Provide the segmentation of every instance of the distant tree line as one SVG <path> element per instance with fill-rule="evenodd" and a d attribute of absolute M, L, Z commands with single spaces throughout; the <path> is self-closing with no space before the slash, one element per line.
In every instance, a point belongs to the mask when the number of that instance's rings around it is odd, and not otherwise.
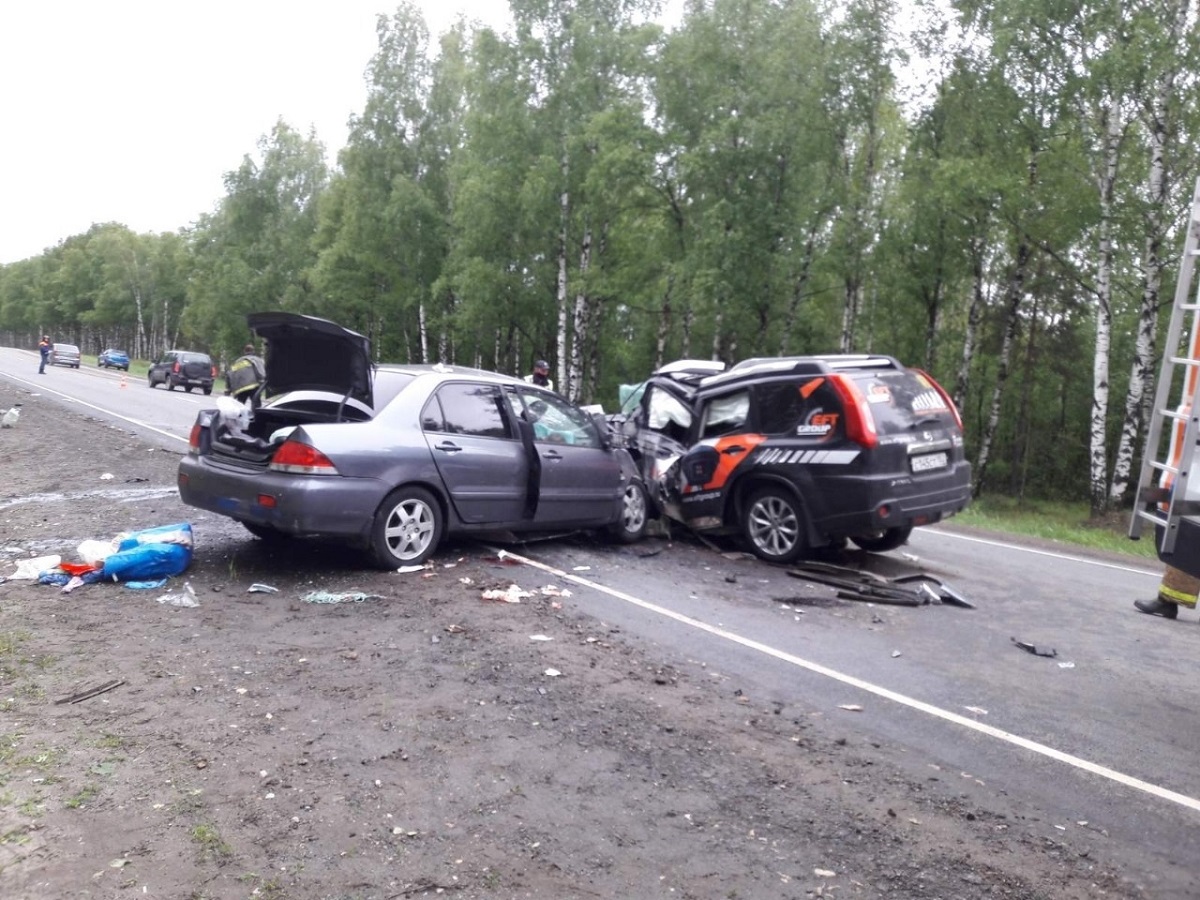
<path fill-rule="evenodd" d="M 280 121 L 226 178 L 222 201 L 180 233 L 139 235 L 116 223 L 98 224 L 33 258 L 0 267 L 0 341 L 30 347 L 42 331 L 77 342 L 89 353 L 116 344 L 145 359 L 174 344 L 231 357 L 246 339 L 245 312 L 283 309 L 325 316 L 368 335 L 379 360 L 447 362 L 521 373 L 536 356 L 551 359 L 558 388 L 572 398 L 615 405 L 617 387 L 676 357 L 721 358 L 840 351 L 887 353 L 929 370 L 951 390 L 962 408 L 979 488 L 1041 498 L 1088 498 L 1096 514 L 1126 499 L 1144 427 L 1194 179 L 1200 62 L 1193 0 L 952 0 L 945 5 L 878 0 L 690 0 L 678 26 L 663 29 L 653 0 L 511 0 L 511 34 L 461 23 L 433 43 L 419 11 L 407 2 L 379 20 L 367 100 L 333 169 L 319 140 Z"/>

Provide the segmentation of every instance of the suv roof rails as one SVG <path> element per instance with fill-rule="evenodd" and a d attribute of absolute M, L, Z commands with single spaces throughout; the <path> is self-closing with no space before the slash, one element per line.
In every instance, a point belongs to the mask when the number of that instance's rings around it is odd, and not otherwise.
<path fill-rule="evenodd" d="M 711 360 L 687 359 L 682 359 L 664 365 L 658 368 L 653 374 L 659 375 L 678 374 L 716 374 L 726 370 L 726 366 L 723 362 Z"/>
<path fill-rule="evenodd" d="M 750 358 L 739 362 L 730 368 L 729 372 L 742 371 L 753 368 L 763 370 L 774 369 L 787 372 L 794 371 L 803 371 L 813 363 L 823 364 L 832 369 L 861 368 L 903 368 L 899 362 L 893 357 L 880 354 L 815 354 L 804 356 Z"/>

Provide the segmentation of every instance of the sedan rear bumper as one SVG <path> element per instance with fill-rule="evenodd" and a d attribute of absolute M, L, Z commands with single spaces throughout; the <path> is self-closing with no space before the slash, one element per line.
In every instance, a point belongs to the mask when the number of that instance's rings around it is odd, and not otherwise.
<path fill-rule="evenodd" d="M 181 461 L 178 473 L 178 486 L 183 503 L 238 520 L 269 527 L 287 535 L 320 537 L 365 544 L 369 537 L 375 512 L 387 493 L 385 485 L 380 480 L 337 476 L 309 476 L 268 471 L 244 471 L 214 464 L 204 457 L 189 455 Z"/>

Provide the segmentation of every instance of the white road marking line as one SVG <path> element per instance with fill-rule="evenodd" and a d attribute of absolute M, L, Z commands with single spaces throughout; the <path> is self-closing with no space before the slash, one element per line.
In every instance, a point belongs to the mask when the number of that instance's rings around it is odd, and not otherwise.
<path fill-rule="evenodd" d="M 125 416 L 108 409 L 92 404 L 51 388 L 40 382 L 34 382 L 9 373 L 8 377 L 36 389 L 36 393 L 51 393 L 71 402 L 85 406 L 96 411 L 116 418 L 184 443 L 189 443 L 189 438 L 181 437 L 151 425 L 143 421 Z"/>
<path fill-rule="evenodd" d="M 1162 573 L 1113 563 L 1109 563 L 1094 559 L 1035 549 L 1025 546 L 951 532 L 933 528 L 921 529 L 922 534 L 931 534 L 1008 549 L 1016 550 L 1063 560 L 1088 564 L 1136 574 L 1149 575 L 1153 577 L 1161 577 Z"/>
<path fill-rule="evenodd" d="M 986 735 L 1195 811 L 1200 812 L 1200 800 L 1167 789 L 1019 736 L 821 665 L 635 597 L 620 591 L 511 552 L 497 549 L 497 555 L 515 560 L 523 564 L 600 592 L 718 637 L 896 703 Z"/>

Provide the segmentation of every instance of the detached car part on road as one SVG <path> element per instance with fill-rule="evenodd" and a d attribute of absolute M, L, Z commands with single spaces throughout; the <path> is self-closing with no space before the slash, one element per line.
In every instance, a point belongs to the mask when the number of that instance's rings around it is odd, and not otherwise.
<path fill-rule="evenodd" d="M 682 361 L 661 368 L 644 383 L 628 388 L 614 426 L 622 431 L 658 507 L 670 517 L 700 532 L 740 532 L 756 556 L 774 562 L 791 562 L 813 549 L 850 540 L 867 551 L 884 552 L 904 544 L 914 527 L 936 522 L 965 508 L 970 498 L 971 466 L 965 459 L 961 420 L 949 395 L 928 375 L 883 355 L 833 355 L 745 360 L 726 370 L 720 362 Z"/>
<path fill-rule="evenodd" d="M 367 338 L 326 320 L 288 313 L 261 313 L 248 316 L 249 329 L 266 342 L 266 382 L 249 407 L 222 397 L 222 410 L 201 411 L 192 430 L 189 454 L 181 461 L 177 480 L 184 503 L 228 516 L 264 540 L 307 537 L 337 540 L 369 550 L 375 563 L 384 569 L 424 562 L 447 536 L 478 532 L 536 532 L 601 528 L 619 542 L 634 542 L 644 535 L 650 503 L 631 454 L 612 444 L 605 419 L 591 416 L 554 393 L 505 375 L 444 365 L 371 365 Z"/>

